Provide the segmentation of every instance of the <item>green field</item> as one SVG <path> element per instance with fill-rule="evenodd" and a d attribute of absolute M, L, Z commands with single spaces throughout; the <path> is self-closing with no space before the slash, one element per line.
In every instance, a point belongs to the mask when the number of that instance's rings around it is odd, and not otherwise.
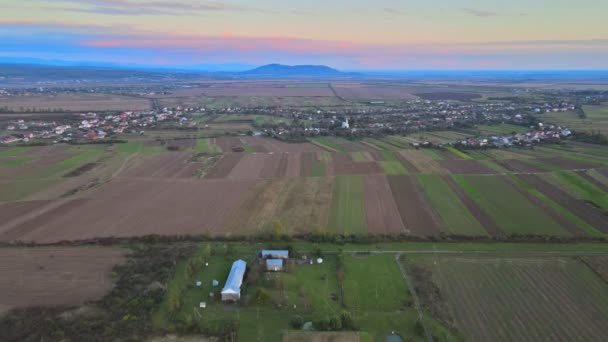
<path fill-rule="evenodd" d="M 506 234 L 529 234 L 552 235 L 561 235 L 565 236 L 570 235 L 559 224 L 532 203 L 499 176 L 475 176 L 453 175 L 452 177 L 475 202 L 487 213 L 491 216 Z"/>
<path fill-rule="evenodd" d="M 432 281 L 440 290 L 441 294 L 432 305 L 447 305 L 456 323 L 457 330 L 467 341 L 508 341 L 601 340 L 605 337 L 608 312 L 608 285 L 597 276 L 593 271 L 576 259 L 557 257 L 520 257 L 435 257 L 417 256 L 407 259 L 407 262 L 429 270 L 432 275 Z"/>
<path fill-rule="evenodd" d="M 361 177 L 357 176 L 339 176 L 335 178 L 335 183 L 334 187 L 328 227 L 331 232 L 346 234 L 367 234 L 367 228 L 364 203 L 363 200 L 363 182 Z"/>
<path fill-rule="evenodd" d="M 588 201 L 601 208 L 608 209 L 608 194 L 604 192 L 588 181 L 575 173 L 570 171 L 559 171 L 547 176 L 546 180 L 564 189 L 564 190 L 578 198 Z"/>
<path fill-rule="evenodd" d="M 60 177 L 71 170 L 75 169 L 87 163 L 95 161 L 101 157 L 104 152 L 104 146 L 79 146 L 71 149 L 71 151 L 77 153 L 75 156 L 65 159 L 43 168 L 34 171 L 25 175 L 23 179 L 29 179 L 53 177 Z"/>
<path fill-rule="evenodd" d="M 467 153 L 459 150 L 453 147 L 449 146 L 449 147 L 445 148 L 449 151 L 463 159 L 470 160 L 475 159 Z"/>
<path fill-rule="evenodd" d="M 528 127 L 521 126 L 509 124 L 502 123 L 497 125 L 478 125 L 477 128 L 481 134 L 485 135 L 490 134 L 500 134 L 505 135 L 513 133 L 513 132 L 518 133 L 524 133 L 528 131 Z"/>
<path fill-rule="evenodd" d="M 434 211 L 441 219 L 445 227 L 447 227 L 450 233 L 458 235 L 486 236 L 487 232 L 471 214 L 455 193 L 451 190 L 446 182 L 439 175 L 419 175 L 418 179 L 427 196 Z"/>
<path fill-rule="evenodd" d="M 389 150 L 383 152 L 384 161 L 379 162 L 383 169 L 386 175 L 403 175 L 408 173 L 406 169 L 396 157 L 393 151 L 387 151 Z"/>
<path fill-rule="evenodd" d="M 222 152 L 220 147 L 216 145 L 211 143 L 210 139 L 198 139 L 195 147 L 195 151 L 199 153 L 220 153 Z"/>
<path fill-rule="evenodd" d="M 334 142 L 333 138 L 327 137 L 316 137 L 311 139 L 311 142 L 317 145 L 330 151 L 331 152 L 339 152 L 348 153 L 348 151 L 344 148 L 343 147 L 338 145 Z"/>

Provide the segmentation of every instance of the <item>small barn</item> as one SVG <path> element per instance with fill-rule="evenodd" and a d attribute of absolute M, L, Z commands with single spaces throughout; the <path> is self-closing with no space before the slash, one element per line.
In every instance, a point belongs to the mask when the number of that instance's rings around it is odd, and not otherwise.
<path fill-rule="evenodd" d="M 246 269 L 246 262 L 242 260 L 238 260 L 233 263 L 232 267 L 225 284 L 221 292 L 221 297 L 222 301 L 227 302 L 235 302 L 239 300 L 241 292 L 241 287 Z"/>
<path fill-rule="evenodd" d="M 270 271 L 279 272 L 283 270 L 283 259 L 266 259 L 266 267 L 267 271 Z"/>
<path fill-rule="evenodd" d="M 263 259 L 288 259 L 289 257 L 289 251 L 287 250 L 261 250 L 261 255 Z"/>

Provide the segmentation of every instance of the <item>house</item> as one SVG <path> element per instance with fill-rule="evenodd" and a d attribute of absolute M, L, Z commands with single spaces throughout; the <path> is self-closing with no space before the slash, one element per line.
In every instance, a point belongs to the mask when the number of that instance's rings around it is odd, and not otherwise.
<path fill-rule="evenodd" d="M 246 262 L 239 259 L 233 263 L 232 267 L 227 279 L 226 283 L 221 292 L 221 297 L 222 301 L 227 302 L 235 302 L 240 299 L 241 287 L 246 269 Z"/>
<path fill-rule="evenodd" d="M 287 250 L 262 250 L 261 253 L 262 258 L 267 259 L 288 259 L 289 257 L 289 251 Z"/>
<path fill-rule="evenodd" d="M 266 267 L 267 271 L 279 272 L 283 270 L 283 259 L 266 259 Z"/>

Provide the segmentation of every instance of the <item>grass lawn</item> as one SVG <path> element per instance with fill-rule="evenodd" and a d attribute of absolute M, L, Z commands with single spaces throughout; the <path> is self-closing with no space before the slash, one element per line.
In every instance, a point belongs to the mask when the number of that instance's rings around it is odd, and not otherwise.
<path fill-rule="evenodd" d="M 199 153 L 222 153 L 221 149 L 218 145 L 212 144 L 211 143 L 210 139 L 198 139 L 195 147 L 195 151 Z"/>
<path fill-rule="evenodd" d="M 418 179 L 421 184 L 432 207 L 452 234 L 464 235 L 481 236 L 487 235 L 486 231 L 472 215 L 458 197 L 449 187 L 445 181 L 439 175 L 418 175 Z"/>
<path fill-rule="evenodd" d="M 560 225 L 516 190 L 500 176 L 475 176 L 453 175 L 452 177 L 475 202 L 494 219 L 504 232 L 508 234 L 530 234 L 567 236 L 569 233 L 563 229 Z"/>
<path fill-rule="evenodd" d="M 339 176 L 335 178 L 335 182 L 330 211 L 329 225 L 328 227 L 331 232 L 347 234 L 367 234 L 367 228 L 363 198 L 363 182 L 361 177 L 357 176 Z"/>
<path fill-rule="evenodd" d="M 567 191 L 569 193 L 581 199 L 589 201 L 602 208 L 608 209 L 608 194 L 599 189 L 585 179 L 570 171 L 559 171 L 548 175 L 545 179 Z"/>
<path fill-rule="evenodd" d="M 17 156 L 22 153 L 27 151 L 31 148 L 28 146 L 14 146 L 16 147 L 12 147 L 0 149 L 0 158 L 7 157 Z"/>

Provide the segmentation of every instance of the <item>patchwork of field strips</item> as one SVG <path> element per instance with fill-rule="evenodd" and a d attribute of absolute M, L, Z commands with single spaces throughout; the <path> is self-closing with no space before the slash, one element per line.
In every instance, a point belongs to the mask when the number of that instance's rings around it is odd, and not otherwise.
<path fill-rule="evenodd" d="M 408 234 L 420 236 L 444 235 L 501 237 L 533 235 L 568 237 L 601 237 L 608 233 L 608 153 L 594 145 L 572 142 L 529 149 L 520 148 L 464 151 L 449 147 L 444 149 L 417 149 L 410 146 L 407 137 L 391 136 L 350 140 L 334 137 L 316 137 L 309 143 L 292 144 L 269 138 L 242 136 L 172 139 L 139 137 L 131 142 L 112 145 L 53 146 L 0 148 L 0 215 L 8 218 L 0 223 L 0 239 L 4 241 L 27 240 L 51 242 L 117 236 L 138 236 L 150 234 L 184 234 L 245 235 L 270 232 L 274 220 L 281 222 L 285 234 L 324 232 L 331 234 Z M 465 133 L 444 131 L 424 133 L 454 138 Z M 489 126 L 501 131 L 513 127 Z"/>

